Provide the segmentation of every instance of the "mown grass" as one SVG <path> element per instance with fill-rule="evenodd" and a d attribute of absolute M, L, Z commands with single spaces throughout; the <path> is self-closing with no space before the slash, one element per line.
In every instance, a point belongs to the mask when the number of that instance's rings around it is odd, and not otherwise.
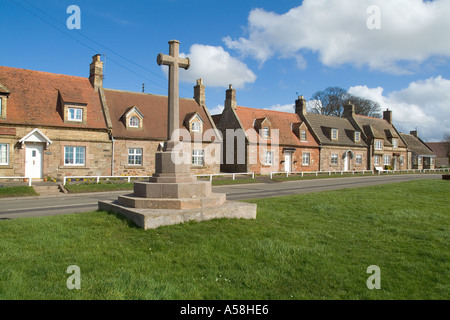
<path fill-rule="evenodd" d="M 38 195 L 32 187 L 24 186 L 6 187 L 2 186 L 1 188 L 0 186 L 0 198 L 13 197 L 36 196 Z"/>
<path fill-rule="evenodd" d="M 448 244 L 450 239 L 448 202 L 450 185 L 447 181 L 425 180 L 378 186 L 250 201 L 258 204 L 257 220 L 217 220 L 199 223 L 194 222 L 145 231 L 135 227 L 123 218 L 104 212 L 98 212 L 41 218 L 0 221 L 0 299 L 270 299 L 450 299 L 450 255 Z M 366 285 L 367 267 L 375 264 L 381 268 L 381 290 L 369 290 Z M 78 265 L 81 271 L 81 290 L 68 290 L 66 268 L 71 265 Z"/>
<path fill-rule="evenodd" d="M 65 187 L 70 193 L 80 193 L 101 192 L 114 191 L 129 190 L 133 190 L 134 184 L 132 183 L 98 183 L 100 184 L 94 183 L 83 183 L 79 184 L 66 184 Z"/>

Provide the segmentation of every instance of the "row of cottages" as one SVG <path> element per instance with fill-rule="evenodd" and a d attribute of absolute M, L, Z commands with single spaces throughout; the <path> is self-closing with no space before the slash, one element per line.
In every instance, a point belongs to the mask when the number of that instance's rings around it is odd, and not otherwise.
<path fill-rule="evenodd" d="M 230 86 L 226 93 L 226 99 L 223 114 L 212 116 L 223 137 L 223 151 L 224 157 L 221 172 L 252 172 L 263 174 L 274 172 L 342 171 L 380 170 L 434 169 L 434 154 L 418 137 L 416 131 L 409 134 L 399 133 L 394 126 L 392 111 L 386 109 L 382 119 L 364 116 L 355 114 L 355 107 L 349 103 L 344 108 L 343 118 L 308 113 L 305 99 L 299 97 L 295 104 L 295 113 L 289 113 L 236 106 L 236 91 Z"/>
<path fill-rule="evenodd" d="M 155 154 L 167 139 L 167 97 L 155 95 L 114 90 L 103 88 L 103 64 L 99 54 L 92 59 L 89 78 L 69 76 L 0 66 L 0 176 L 24 176 L 39 179 L 48 177 L 57 178 L 72 176 L 151 175 L 154 171 L 154 162 Z M 204 152 L 208 145 L 220 143 L 220 138 L 205 105 L 204 86 L 199 80 L 194 90 L 194 99 L 180 99 L 180 127 L 192 134 L 192 170 L 194 174 L 218 173 L 220 169 L 219 162 L 204 162 Z M 202 133 L 209 129 L 214 131 L 204 140 Z"/>

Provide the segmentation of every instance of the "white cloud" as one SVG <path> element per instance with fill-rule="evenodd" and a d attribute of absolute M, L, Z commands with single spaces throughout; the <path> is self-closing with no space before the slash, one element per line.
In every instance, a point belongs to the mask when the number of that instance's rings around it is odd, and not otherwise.
<path fill-rule="evenodd" d="M 439 76 L 432 78 L 412 82 L 407 88 L 384 95 L 384 89 L 380 87 L 376 88 L 369 88 L 366 86 L 358 86 L 352 87 L 347 91 L 354 95 L 370 99 L 379 103 L 383 110 L 389 109 L 393 111 L 393 118 L 395 126 L 399 131 L 407 133 L 418 128 L 419 136 L 425 141 L 441 141 L 445 133 L 450 133 L 450 81 Z"/>
<path fill-rule="evenodd" d="M 234 88 L 238 89 L 243 87 L 248 83 L 253 83 L 256 79 L 256 75 L 244 63 L 233 57 L 221 47 L 210 46 L 205 45 L 196 44 L 192 45 L 188 54 L 179 54 L 182 56 L 188 56 L 191 61 L 191 68 L 180 73 L 180 80 L 194 83 L 196 79 L 203 78 L 205 86 L 218 87 L 224 87 L 228 88 L 229 84 L 232 84 Z"/>
<path fill-rule="evenodd" d="M 214 108 L 210 109 L 208 108 L 210 115 L 213 115 L 222 114 L 223 110 L 224 110 L 224 106 L 222 105 L 218 105 Z"/>
<path fill-rule="evenodd" d="M 250 56 L 263 63 L 273 57 L 295 59 L 299 68 L 304 68 L 306 64 L 302 56 L 305 50 L 318 53 L 320 61 L 326 66 L 336 66 L 347 64 L 358 66 L 368 65 L 369 68 L 397 74 L 412 72 L 417 65 L 432 57 L 450 57 L 450 44 L 447 33 L 450 28 L 450 1 L 444 0 L 426 1 L 416 0 L 304 0 L 301 6 L 296 7 L 283 14 L 268 12 L 263 9 L 255 9 L 250 12 L 248 19 L 248 37 L 236 39 L 229 37 L 223 39 L 228 48 L 237 50 L 244 56 Z M 380 9 L 380 29 L 369 30 L 367 24 L 372 15 L 368 8 L 375 5 Z"/>

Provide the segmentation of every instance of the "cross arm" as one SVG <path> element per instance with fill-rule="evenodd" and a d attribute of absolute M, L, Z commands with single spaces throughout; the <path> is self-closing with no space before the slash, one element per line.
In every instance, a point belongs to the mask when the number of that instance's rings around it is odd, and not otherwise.
<path fill-rule="evenodd" d="M 169 55 L 165 55 L 161 52 L 157 57 L 157 61 L 158 65 L 165 65 L 170 66 L 176 64 L 174 63 L 178 63 L 178 66 L 183 69 L 188 70 L 190 66 L 190 59 L 188 58 L 175 58 Z"/>

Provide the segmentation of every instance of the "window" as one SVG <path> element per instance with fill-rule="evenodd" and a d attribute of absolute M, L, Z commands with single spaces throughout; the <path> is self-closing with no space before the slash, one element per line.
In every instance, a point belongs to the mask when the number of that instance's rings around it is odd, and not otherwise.
<path fill-rule="evenodd" d="M 305 166 L 309 166 L 310 164 L 310 153 L 303 153 L 303 165 Z"/>
<path fill-rule="evenodd" d="M 129 127 L 134 128 L 139 128 L 140 126 L 140 119 L 136 116 L 132 116 L 129 120 Z"/>
<path fill-rule="evenodd" d="M 338 164 L 338 154 L 332 154 L 331 157 L 331 164 L 336 165 Z"/>
<path fill-rule="evenodd" d="M 143 149 L 135 148 L 130 148 L 128 154 L 128 165 L 137 165 L 141 166 L 142 165 L 142 161 Z"/>
<path fill-rule="evenodd" d="M 404 165 L 404 156 L 400 156 L 400 165 Z"/>
<path fill-rule="evenodd" d="M 382 150 L 383 148 L 383 141 L 381 140 L 375 140 L 375 150 Z"/>
<path fill-rule="evenodd" d="M 360 133 L 361 132 L 357 131 L 355 133 L 355 142 L 360 142 Z"/>
<path fill-rule="evenodd" d="M 0 96 L 0 118 L 3 114 L 3 100 Z"/>
<path fill-rule="evenodd" d="M 274 152 L 268 151 L 266 151 L 265 156 L 265 165 L 271 165 L 269 166 L 273 165 L 274 159 Z"/>
<path fill-rule="evenodd" d="M 380 156 L 379 157 L 378 155 L 374 157 L 374 164 L 376 165 L 380 165 L 380 159 L 381 161 Z"/>
<path fill-rule="evenodd" d="M 434 158 L 430 158 L 430 165 L 434 165 Z"/>
<path fill-rule="evenodd" d="M 397 148 L 398 146 L 398 139 L 393 139 L 393 148 Z"/>
<path fill-rule="evenodd" d="M 0 165 L 8 165 L 9 163 L 9 144 L 0 144 Z"/>
<path fill-rule="evenodd" d="M 199 122 L 198 121 L 194 121 L 193 123 L 192 121 L 192 127 L 191 125 L 192 131 L 193 132 L 199 132 L 201 131 L 201 127 Z"/>
<path fill-rule="evenodd" d="M 263 130 L 263 138 L 269 138 L 270 136 L 270 128 L 268 127 L 264 127 Z"/>
<path fill-rule="evenodd" d="M 356 155 L 356 164 L 358 165 L 362 165 L 362 155 Z"/>
<path fill-rule="evenodd" d="M 332 129 L 332 134 L 331 136 L 332 140 L 338 140 L 338 129 Z"/>
<path fill-rule="evenodd" d="M 64 163 L 65 165 L 78 166 L 84 166 L 85 164 L 85 147 L 65 147 L 64 152 Z"/>
<path fill-rule="evenodd" d="M 83 109 L 75 108 L 68 108 L 68 119 L 69 121 L 73 121 L 82 122 L 83 120 Z"/>
<path fill-rule="evenodd" d="M 202 150 L 193 150 L 192 157 L 192 165 L 197 166 L 203 166 L 204 164 L 204 151 Z"/>
<path fill-rule="evenodd" d="M 301 138 L 299 139 L 303 140 L 307 140 L 306 131 L 307 130 L 301 130 Z"/>
<path fill-rule="evenodd" d="M 422 165 L 422 157 L 418 157 L 418 165 Z"/>
<path fill-rule="evenodd" d="M 391 163 L 391 157 L 387 155 L 385 156 L 384 157 L 384 165 L 390 165 Z"/>

